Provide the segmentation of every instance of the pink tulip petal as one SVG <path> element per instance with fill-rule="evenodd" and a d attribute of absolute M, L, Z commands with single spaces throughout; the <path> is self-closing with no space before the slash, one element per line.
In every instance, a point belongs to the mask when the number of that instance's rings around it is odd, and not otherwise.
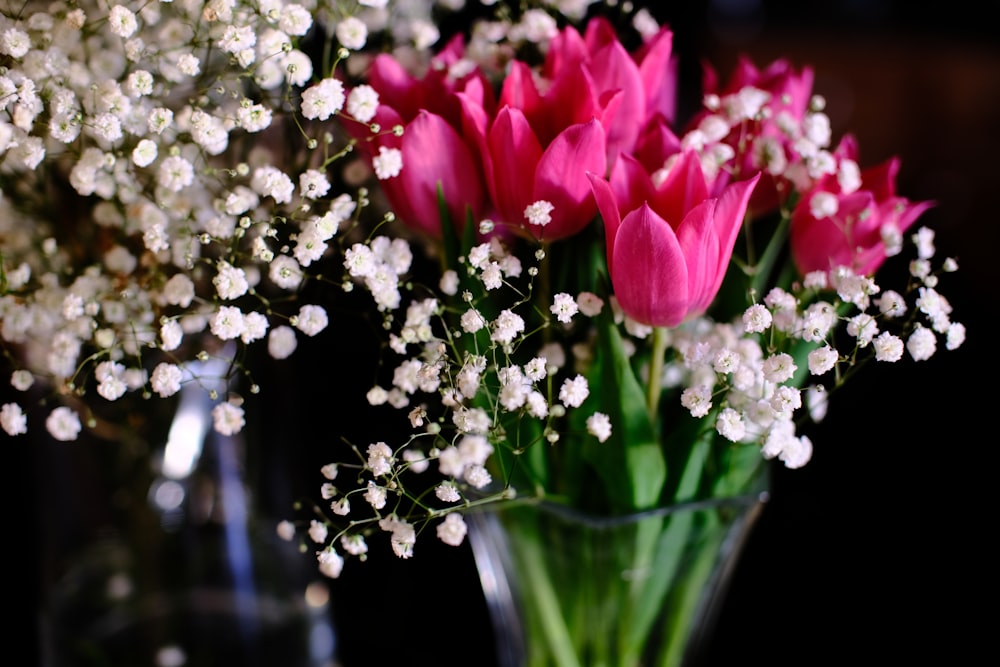
<path fill-rule="evenodd" d="M 670 128 L 665 118 L 661 115 L 655 115 L 649 122 L 637 141 L 634 155 L 649 173 L 653 173 L 664 165 L 668 158 L 682 151 L 681 141 Z"/>
<path fill-rule="evenodd" d="M 689 299 L 688 312 L 701 312 L 710 304 L 717 290 L 712 290 L 718 270 L 719 256 L 724 253 L 728 261 L 732 248 L 727 252 L 723 253 L 719 238 L 716 233 L 715 222 L 718 200 L 709 198 L 689 211 L 678 227 L 677 235 L 688 273 L 688 287 L 687 292 Z"/>
<path fill-rule="evenodd" d="M 852 266 L 856 247 L 853 242 L 853 233 L 846 221 L 855 218 L 868 208 L 874 212 L 875 201 L 869 192 L 859 192 L 839 197 L 839 210 L 835 216 L 817 219 L 811 215 L 808 198 L 803 198 L 793 213 L 791 224 L 789 241 L 794 261 L 802 274 L 813 271 L 828 271 L 838 266 Z"/>
<path fill-rule="evenodd" d="M 571 26 L 567 26 L 552 40 L 546 54 L 543 70 L 543 74 L 546 79 L 554 80 L 563 72 L 588 60 L 593 50 L 585 43 L 583 38 L 577 30 Z"/>
<path fill-rule="evenodd" d="M 862 189 L 871 191 L 877 202 L 896 197 L 896 180 L 901 164 L 899 157 L 894 157 L 874 167 L 863 170 L 861 175 Z"/>
<path fill-rule="evenodd" d="M 616 296 L 623 311 L 636 321 L 653 326 L 675 326 L 684 320 L 688 310 L 688 272 L 683 252 L 672 228 L 646 204 L 625 216 L 614 241 L 611 277 Z"/>
<path fill-rule="evenodd" d="M 414 117 L 417 111 L 424 106 L 424 97 L 420 83 L 394 58 L 387 54 L 380 54 L 373 60 L 369 75 L 369 84 L 378 91 L 380 105 L 387 105 L 399 110 L 400 114 L 407 119 Z"/>
<path fill-rule="evenodd" d="M 652 118 L 659 114 L 670 124 L 674 121 L 676 113 L 676 103 L 677 61 L 672 56 L 673 32 L 663 27 L 651 40 L 644 45 L 639 64 L 639 72 L 643 88 L 646 94 L 646 118 Z"/>
<path fill-rule="evenodd" d="M 437 237 L 441 231 L 438 201 L 438 187 L 441 186 L 454 225 L 461 227 L 466 218 L 466 209 L 470 207 L 475 217 L 481 212 L 483 199 L 482 177 L 469 149 L 455 130 L 442 117 L 422 111 L 407 127 L 403 137 L 403 170 L 398 178 L 402 180 L 406 198 L 416 217 L 404 221 Z"/>
<path fill-rule="evenodd" d="M 537 200 L 534 193 L 536 168 L 542 155 L 542 148 L 521 110 L 504 106 L 498 114 L 488 135 L 488 143 L 490 162 L 492 166 L 491 195 L 505 222 L 517 226 L 522 225 L 524 208 Z"/>
<path fill-rule="evenodd" d="M 760 172 L 750 179 L 730 184 L 723 192 L 719 199 L 719 204 L 715 213 L 715 232 L 719 240 L 721 248 L 728 248 L 725 255 L 718 258 L 717 269 L 719 276 L 715 289 L 717 292 L 729 262 L 731 253 L 738 234 L 742 227 L 752 195 L 761 177 Z"/>
<path fill-rule="evenodd" d="M 610 184 L 601 175 L 591 172 L 587 172 L 597 206 L 602 219 L 605 232 L 607 252 L 607 257 L 609 272 L 613 273 L 614 247 L 614 240 L 621 223 L 619 208 Z"/>
<path fill-rule="evenodd" d="M 590 223 L 597 210 L 587 172 L 603 174 L 607 170 L 605 137 L 603 128 L 595 119 L 590 122 L 571 126 L 557 136 L 545 150 L 538 163 L 535 173 L 534 201 L 545 200 L 553 204 L 552 222 L 543 227 L 529 229 L 536 237 L 554 240 L 567 237 L 578 232 Z"/>
<path fill-rule="evenodd" d="M 657 188 L 656 195 L 651 204 L 656 211 L 673 225 L 678 225 L 688 211 L 696 205 L 709 197 L 709 192 L 698 155 L 693 151 L 688 150 L 683 152 L 670 169 L 663 183 Z"/>
<path fill-rule="evenodd" d="M 584 40 L 588 53 L 596 53 L 603 47 L 618 41 L 619 39 L 617 31 L 614 26 L 607 18 L 600 16 L 596 16 L 592 20 L 588 21 L 585 30 Z"/>
<path fill-rule="evenodd" d="M 533 113 L 526 110 L 525 114 L 534 129 L 542 145 L 547 145 L 553 141 L 558 134 L 571 125 L 588 122 L 595 117 L 602 119 L 605 113 L 605 108 L 601 103 L 600 92 L 587 69 L 581 64 L 568 70 L 554 81 L 544 97 L 542 106 Z M 606 122 L 610 122 L 610 116 Z"/>
<path fill-rule="evenodd" d="M 529 116 L 535 113 L 542 103 L 542 97 L 536 86 L 532 72 L 529 66 L 525 63 L 516 60 L 511 63 L 510 70 L 504 80 L 498 102 L 500 108 L 507 106 L 520 110 Z"/>
<path fill-rule="evenodd" d="M 612 114 L 605 112 L 608 117 L 605 123 L 610 156 L 616 156 L 619 151 L 629 152 L 633 149 L 639 133 L 646 119 L 646 93 L 636 63 L 620 42 L 615 40 L 602 48 L 593 55 L 590 62 L 590 69 L 596 90 L 610 92 L 619 91 L 621 95 Z M 602 94 L 602 103 L 606 99 Z"/>
<path fill-rule="evenodd" d="M 639 208 L 643 203 L 656 202 L 658 194 L 651 177 L 643 165 L 638 162 L 633 156 L 622 154 L 615 164 L 611 174 L 610 183 L 620 210 L 629 211 Z M 662 216 L 663 212 L 654 205 L 654 209 Z"/>

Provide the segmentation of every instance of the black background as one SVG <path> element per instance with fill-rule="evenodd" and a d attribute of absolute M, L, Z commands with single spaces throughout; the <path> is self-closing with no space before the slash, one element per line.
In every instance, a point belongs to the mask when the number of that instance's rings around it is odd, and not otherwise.
<path fill-rule="evenodd" d="M 939 353 L 929 361 L 872 368 L 834 401 L 826 422 L 808 431 L 816 447 L 812 463 L 797 472 L 775 466 L 772 497 L 748 543 L 734 577 L 704 666 L 736 665 L 969 664 L 985 652 L 996 621 L 990 530 L 995 529 L 993 489 L 993 377 L 990 328 L 997 303 L 995 294 L 1000 140 L 1000 48 L 987 15 L 998 3 L 934 3 L 933 7 L 906 2 L 729 2 L 669 2 L 653 9 L 673 27 L 685 82 L 697 82 L 700 57 L 708 58 L 725 75 L 740 51 L 762 65 L 779 56 L 816 67 L 816 91 L 826 96 L 835 136 L 849 130 L 859 137 L 862 167 L 900 155 L 899 191 L 912 199 L 939 202 L 921 220 L 936 229 L 939 254 L 957 256 L 961 270 L 940 285 L 970 337 L 961 350 Z M 489 666 L 493 641 L 468 547 L 448 548 L 432 539 L 418 542 L 417 557 L 407 562 L 375 553 L 367 564 L 349 563 L 342 579 L 330 583 L 345 666 L 394 663 Z M 301 350 L 295 363 L 261 380 L 269 406 L 283 402 L 303 416 L 264 429 L 281 453 L 270 470 L 283 486 L 271 500 L 288 497 L 319 484 L 315 465 L 340 427 L 363 428 L 369 418 L 338 389 L 345 379 L 343 342 L 336 331 L 352 326 L 333 317 L 330 335 Z M 24 645 L 33 632 L 37 598 L 30 544 L 34 533 L 32 459 L 27 440 L 2 439 L 9 457 L 4 502 L 11 521 L 5 542 L 14 594 L 6 598 L 15 622 L 4 624 L 8 647 Z"/>

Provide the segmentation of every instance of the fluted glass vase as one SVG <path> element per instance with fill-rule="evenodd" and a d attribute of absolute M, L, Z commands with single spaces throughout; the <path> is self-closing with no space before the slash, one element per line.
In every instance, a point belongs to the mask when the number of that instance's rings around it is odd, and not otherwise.
<path fill-rule="evenodd" d="M 545 503 L 513 503 L 491 513 L 473 514 L 470 537 L 480 578 L 494 626 L 501 667 L 687 667 L 695 665 L 702 641 L 710 631 L 731 572 L 746 537 L 767 498 L 766 469 L 762 466 L 741 492 L 615 517 L 589 516 L 558 505 Z"/>

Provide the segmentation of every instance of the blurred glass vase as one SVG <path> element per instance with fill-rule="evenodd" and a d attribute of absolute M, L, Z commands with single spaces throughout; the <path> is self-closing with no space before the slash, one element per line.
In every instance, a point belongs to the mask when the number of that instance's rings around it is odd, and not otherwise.
<path fill-rule="evenodd" d="M 214 386 L 204 378 L 224 378 L 226 369 L 207 361 L 191 371 L 200 381 L 187 383 L 174 400 L 150 400 L 123 417 L 104 421 L 96 415 L 85 437 L 73 444 L 47 439 L 38 443 L 42 586 L 41 643 L 42 664 L 50 667 L 102 665 L 152 665 L 156 667 L 196 667 L 225 664 L 303 667 L 329 666 L 335 652 L 335 637 L 330 625 L 326 587 L 306 565 L 294 545 L 277 538 L 274 521 L 264 520 L 255 504 L 254 478 L 247 472 L 247 441 L 242 435 L 224 436 L 213 429 L 212 410 L 227 394 L 223 379 Z M 127 430 L 108 427 L 110 423 L 131 425 Z M 157 411 L 168 404 L 174 407 L 163 415 Z"/>

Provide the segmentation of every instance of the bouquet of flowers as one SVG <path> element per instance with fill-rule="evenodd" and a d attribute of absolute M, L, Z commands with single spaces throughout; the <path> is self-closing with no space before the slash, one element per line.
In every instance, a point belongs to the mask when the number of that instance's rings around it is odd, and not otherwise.
<path fill-rule="evenodd" d="M 895 191 L 899 160 L 866 167 L 852 136 L 834 138 L 810 69 L 780 60 L 761 68 L 745 58 L 726 79 L 706 68 L 699 113 L 680 119 L 672 32 L 646 11 L 588 2 L 482 3 L 489 10 L 450 37 L 435 27 L 456 3 L 216 1 L 27 5 L 0 17 L 0 332 L 15 391 L 43 383 L 53 404 L 44 423 L 49 435 L 67 441 L 115 416 L 109 406 L 126 398 L 169 398 L 191 383 L 212 391 L 214 427 L 220 434 L 238 433 L 246 424 L 240 392 L 263 393 L 246 361 L 257 346 L 281 360 L 329 325 L 329 311 L 351 301 L 384 335 L 380 364 L 356 387 L 373 406 L 405 415 L 406 433 L 372 431 L 368 442 L 347 442 L 348 456 L 326 464 L 305 532 L 285 520 L 278 533 L 314 552 L 321 572 L 338 578 L 350 557 L 363 559 L 372 536 L 385 535 L 396 556 L 410 558 L 425 527 L 448 545 L 464 542 L 468 517 L 485 508 L 543 503 L 602 518 L 756 492 L 763 461 L 805 466 L 814 445 L 796 429 L 802 419 L 821 420 L 830 395 L 867 363 L 922 361 L 965 340 L 938 283 L 957 263 L 934 258 L 933 231 L 916 223 L 931 202 L 913 202 Z M 551 654 L 598 655 L 567 612 L 537 614 L 548 639 L 536 649 Z M 586 600 L 611 604 L 633 627 L 605 649 L 627 663 L 651 635 L 652 617 L 617 604 L 619 592 L 600 590 Z M 692 529 L 662 517 L 629 537 L 650 557 Z M 224 397 L 196 370 L 217 358 L 239 387 Z M 901 253 L 910 263 L 907 285 L 879 285 L 879 267 Z M 0 426 L 12 437 L 29 429 L 23 406 L 15 400 L 0 407 Z M 509 524 L 507 529 L 540 536 L 538 524 Z"/>

